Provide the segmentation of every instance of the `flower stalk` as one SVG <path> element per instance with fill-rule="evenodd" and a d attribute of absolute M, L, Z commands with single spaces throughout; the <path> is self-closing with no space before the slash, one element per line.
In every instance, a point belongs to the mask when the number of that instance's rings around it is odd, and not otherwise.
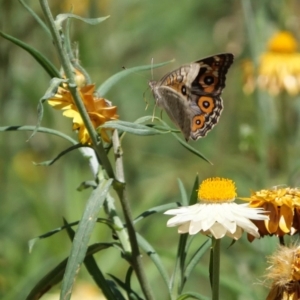
<path fill-rule="evenodd" d="M 212 295 L 212 300 L 218 300 L 219 298 L 219 292 L 220 272 L 220 249 L 221 239 L 217 239 L 213 237 L 212 238 L 212 251 L 211 249 L 212 259 L 211 277 Z"/>
<path fill-rule="evenodd" d="M 76 85 L 70 61 L 61 41 L 61 37 L 57 28 L 56 27 L 52 14 L 48 5 L 47 0 L 40 0 L 40 4 L 42 8 L 44 14 L 49 26 L 51 34 L 59 56 L 61 64 L 66 75 L 69 81 L 68 85 L 73 98 L 82 118 L 86 128 L 90 136 L 92 141 L 93 147 L 97 154 L 101 163 L 106 171 L 109 178 L 114 178 L 114 173 L 105 151 L 103 145 L 98 141 L 96 132 L 92 124 L 82 101 Z"/>
<path fill-rule="evenodd" d="M 126 194 L 125 185 L 125 180 L 123 164 L 123 159 L 122 150 L 117 130 L 114 130 L 112 139 L 116 165 L 116 178 L 117 182 L 115 182 L 114 187 L 119 197 L 122 207 L 126 223 L 132 251 L 129 258 L 131 262 L 132 266 L 135 271 L 146 299 L 149 300 L 154 299 L 148 282 L 145 274 L 142 262 L 142 258 L 140 253 L 135 230 L 134 228 L 133 221 L 132 213 L 130 207 Z"/>

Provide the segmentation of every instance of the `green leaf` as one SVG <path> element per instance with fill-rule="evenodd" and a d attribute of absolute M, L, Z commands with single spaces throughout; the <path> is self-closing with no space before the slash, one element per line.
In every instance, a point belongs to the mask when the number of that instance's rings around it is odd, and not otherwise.
<path fill-rule="evenodd" d="M 184 273 L 184 277 L 185 281 L 188 280 L 189 277 L 191 273 L 198 263 L 202 257 L 207 251 L 210 248 L 211 244 L 211 240 L 209 239 L 207 239 L 197 250 L 194 254 L 190 260 L 187 265 Z M 184 283 L 182 287 L 183 289 L 184 285 Z"/>
<path fill-rule="evenodd" d="M 175 203 L 171 203 L 158 206 L 151 208 L 141 214 L 136 218 L 135 217 L 134 224 L 135 224 L 141 220 L 147 217 L 156 213 L 164 212 L 170 209 L 176 208 L 181 205 L 179 204 L 181 203 L 177 202 Z"/>
<path fill-rule="evenodd" d="M 69 18 L 72 18 L 83 21 L 84 22 L 91 25 L 96 25 L 106 20 L 110 16 L 95 18 L 83 18 L 77 15 L 70 13 L 66 13 L 57 15 L 55 20 L 55 24 L 58 30 L 61 30 L 62 24 L 63 22 Z"/>
<path fill-rule="evenodd" d="M 66 258 L 49 272 L 35 285 L 26 298 L 26 300 L 33 300 L 40 299 L 42 295 L 43 295 L 55 285 L 59 283 L 62 279 L 65 271 L 68 260 L 68 258 Z M 88 247 L 85 257 L 87 257 L 96 253 L 100 251 L 114 246 L 114 243 L 98 243 Z"/>
<path fill-rule="evenodd" d="M 192 153 L 206 161 L 212 165 L 213 165 L 212 162 L 211 162 L 202 154 L 197 150 L 194 148 L 184 140 L 180 138 L 177 134 L 173 133 L 171 134 L 178 140 L 180 144 Z"/>
<path fill-rule="evenodd" d="M 29 248 L 29 252 L 32 252 L 33 247 L 37 241 L 51 236 L 63 230 L 68 228 L 79 224 L 79 221 L 74 221 L 76 222 L 68 223 L 68 225 L 67 225 L 56 228 L 46 233 L 34 238 L 30 240 L 29 240 L 28 244 Z M 119 230 L 119 228 L 113 223 L 107 219 L 103 218 L 97 218 L 97 222 L 100 223 L 104 224 L 108 226 L 113 230 Z"/>
<path fill-rule="evenodd" d="M 183 206 L 187 206 L 188 204 L 188 200 L 186 191 L 182 182 L 179 178 L 177 179 L 179 187 L 181 193 L 181 197 L 182 201 L 181 202 Z"/>
<path fill-rule="evenodd" d="M 125 77 L 133 73 L 134 73 L 160 67 L 170 63 L 174 61 L 175 60 L 171 60 L 166 62 L 153 65 L 145 65 L 141 66 L 133 67 L 132 68 L 123 70 L 115 74 L 109 78 L 103 83 L 101 85 L 97 90 L 97 93 L 101 96 L 105 96 L 110 89 L 120 80 Z"/>
<path fill-rule="evenodd" d="M 51 78 L 56 77 L 60 77 L 60 73 L 59 72 L 51 62 L 44 56 L 39 52 L 27 44 L 1 31 L 0 32 L 0 36 L 1 36 L 17 45 L 18 46 L 22 48 L 30 54 L 45 70 L 49 75 Z"/>
<path fill-rule="evenodd" d="M 104 202 L 109 189 L 114 179 L 110 179 L 108 180 L 103 180 L 98 186 L 92 193 L 88 201 L 81 220 L 80 221 L 74 240 L 71 251 L 66 270 L 62 284 L 61 292 L 60 297 L 61 300 L 66 300 L 70 299 L 72 291 L 76 276 L 85 257 L 86 252 L 88 247 L 88 243 L 93 230 L 100 210 Z"/>
<path fill-rule="evenodd" d="M 186 254 L 185 249 L 186 251 L 186 245 L 188 237 L 188 234 L 180 234 L 180 236 L 177 251 L 174 270 L 172 276 L 171 275 L 170 287 L 173 292 L 171 293 L 177 294 L 180 289 L 181 285 L 182 285 L 183 279 L 184 266 Z"/>
<path fill-rule="evenodd" d="M 39 166 L 49 166 L 53 164 L 60 158 L 66 154 L 74 150 L 78 149 L 82 147 L 86 147 L 86 145 L 78 144 L 74 145 L 73 145 L 65 150 L 64 150 L 60 153 L 53 159 L 51 160 L 38 163 L 34 162 L 34 165 Z"/>
<path fill-rule="evenodd" d="M 142 235 L 137 234 L 137 237 L 138 243 L 141 248 L 150 258 L 157 268 L 166 286 L 170 293 L 170 290 L 169 283 L 170 279 L 168 273 L 165 268 L 159 256 L 155 250 L 148 241 L 141 236 Z"/>
<path fill-rule="evenodd" d="M 187 292 L 185 293 L 180 295 L 177 299 L 178 300 L 192 299 L 205 300 L 209 300 L 211 299 L 207 297 L 197 293 L 193 292 Z"/>
<path fill-rule="evenodd" d="M 189 201 L 189 205 L 193 205 L 193 204 L 197 203 L 198 199 L 198 195 L 199 183 L 199 177 L 200 176 L 196 175 L 193 187 L 192 186 L 192 190 Z"/>
<path fill-rule="evenodd" d="M 91 256 L 86 256 L 84 260 L 84 263 L 89 273 L 103 293 L 103 294 L 107 300 L 121 300 L 125 299 L 123 297 L 121 298 L 117 296 L 120 295 L 120 292 L 115 294 L 116 289 L 112 290 L 110 287 L 109 281 L 105 279 L 104 275 L 103 274 L 97 264 L 92 254 Z M 69 227 L 67 227 L 67 231 L 70 238 L 73 241 L 75 234 L 75 232 Z M 64 223 L 66 227 L 68 224 L 66 220 L 64 218 Z"/>
<path fill-rule="evenodd" d="M 126 291 L 127 294 L 130 295 L 129 299 L 132 300 L 143 300 L 143 299 L 139 297 L 137 293 L 133 290 L 132 290 L 130 286 L 129 286 L 117 277 L 111 274 L 107 274 L 111 277 L 112 277 L 115 282 Z"/>
<path fill-rule="evenodd" d="M 158 130 L 145 125 L 134 123 L 123 121 L 109 121 L 98 127 L 101 128 L 110 128 L 117 129 L 121 131 L 130 133 L 138 135 L 144 135 L 142 136 L 148 135 L 152 135 L 163 134 L 168 133 L 168 131 Z"/>
<path fill-rule="evenodd" d="M 172 128 L 168 126 L 166 122 L 165 122 L 161 119 L 157 117 L 150 116 L 146 116 L 144 117 L 139 119 L 135 122 L 141 123 L 143 119 L 144 123 L 145 122 L 149 120 L 157 120 L 162 124 L 164 125 L 164 130 L 171 132 L 174 137 L 178 140 L 181 145 L 194 154 L 203 159 L 212 165 L 212 163 L 202 154 L 197 150 L 194 148 L 184 140 L 182 139 L 176 134 L 173 132 L 179 132 L 179 130 L 172 129 Z M 152 127 L 157 129 L 158 127 L 153 124 Z M 149 125 L 148 125 L 149 127 L 151 126 Z"/>
<path fill-rule="evenodd" d="M 39 128 L 43 117 L 44 108 L 43 107 L 43 103 L 50 98 L 51 98 L 56 94 L 57 90 L 61 83 L 66 82 L 68 81 L 66 79 L 58 78 L 52 78 L 50 81 L 50 82 L 49 86 L 44 95 L 40 98 L 37 109 L 38 113 L 38 118 L 36 126 L 34 130 L 28 139 L 29 140 L 35 135 Z"/>
<path fill-rule="evenodd" d="M 93 189 L 97 187 L 97 183 L 94 181 L 84 181 L 84 183 L 83 181 L 77 189 L 75 190 L 80 191 L 90 188 L 94 188 Z"/>
<path fill-rule="evenodd" d="M 19 1 L 23 6 L 34 18 L 41 26 L 49 36 L 50 38 L 51 36 L 51 34 L 49 28 L 47 26 L 37 14 L 22 0 L 19 0 Z"/>
<path fill-rule="evenodd" d="M 79 143 L 67 135 L 59 131 L 48 128 L 43 127 L 39 127 L 37 130 L 38 132 L 50 134 L 57 136 L 58 136 L 67 140 L 74 145 Z M 36 128 L 36 126 L 3 126 L 5 127 L 0 127 L 0 132 L 21 131 L 34 131 Z"/>

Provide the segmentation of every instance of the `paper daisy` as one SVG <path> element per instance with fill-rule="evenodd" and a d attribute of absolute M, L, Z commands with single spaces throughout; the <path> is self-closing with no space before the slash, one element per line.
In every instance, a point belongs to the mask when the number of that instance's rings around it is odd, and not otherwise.
<path fill-rule="evenodd" d="M 216 239 L 220 239 L 226 235 L 236 240 L 240 238 L 244 230 L 245 231 L 256 237 L 259 237 L 258 228 L 250 220 L 264 220 L 269 217 L 263 215 L 264 211 L 260 208 L 252 208 L 247 204 L 237 204 L 233 202 L 236 197 L 236 189 L 235 184 L 232 180 L 221 178 L 209 178 L 202 182 L 199 187 L 198 194 L 199 203 L 190 206 L 173 209 L 166 211 L 165 214 L 170 215 L 174 215 L 167 223 L 168 227 L 178 226 L 178 234 L 189 233 L 191 236 L 199 232 L 206 235 L 212 234 Z"/>

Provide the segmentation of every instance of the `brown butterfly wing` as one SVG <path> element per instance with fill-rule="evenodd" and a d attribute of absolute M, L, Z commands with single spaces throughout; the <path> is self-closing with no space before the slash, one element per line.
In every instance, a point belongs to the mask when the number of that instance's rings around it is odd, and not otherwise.
<path fill-rule="evenodd" d="M 233 55 L 229 53 L 225 54 L 220 54 L 197 61 L 200 65 L 200 69 L 198 74 L 191 85 L 191 96 L 192 100 L 190 105 L 191 109 L 191 131 L 190 136 L 194 141 L 205 136 L 218 122 L 223 109 L 223 101 L 220 96 L 225 86 L 226 74 L 230 66 L 233 62 Z"/>
<path fill-rule="evenodd" d="M 188 140 L 190 136 L 191 126 L 191 120 L 189 102 L 182 98 L 182 95 L 172 87 L 166 86 L 160 86 L 156 88 L 156 97 L 158 105 L 165 110 L 169 117 L 174 123 L 182 132 L 186 140 Z"/>
<path fill-rule="evenodd" d="M 200 69 L 198 74 L 194 80 L 191 85 L 191 90 L 192 94 L 201 95 L 206 95 L 208 94 L 212 96 L 220 95 L 225 86 L 226 75 L 229 68 L 233 62 L 234 56 L 230 53 L 221 54 L 205 58 L 196 62 L 200 64 Z"/>

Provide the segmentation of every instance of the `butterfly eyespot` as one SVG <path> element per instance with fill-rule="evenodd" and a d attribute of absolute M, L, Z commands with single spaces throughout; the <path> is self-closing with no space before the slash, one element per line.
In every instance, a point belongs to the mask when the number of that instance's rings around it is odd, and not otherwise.
<path fill-rule="evenodd" d="M 205 117 L 202 113 L 202 115 L 196 115 L 193 119 L 193 120 L 192 124 L 191 129 L 193 132 L 198 130 L 202 128 L 204 126 L 205 122 Z"/>
<path fill-rule="evenodd" d="M 186 87 L 184 84 L 181 89 L 182 94 L 185 95 L 186 95 L 187 91 L 186 92 Z"/>
<path fill-rule="evenodd" d="M 204 82 L 206 85 L 210 85 L 214 83 L 214 77 L 212 76 L 207 76 L 204 78 Z"/>
<path fill-rule="evenodd" d="M 203 101 L 202 105 L 204 106 L 202 107 L 209 108 L 210 104 L 211 103 L 207 101 Z"/>
<path fill-rule="evenodd" d="M 214 100 L 212 97 L 206 96 L 200 96 L 198 100 L 198 105 L 202 112 L 206 114 L 211 114 L 213 111 L 215 107 Z"/>

